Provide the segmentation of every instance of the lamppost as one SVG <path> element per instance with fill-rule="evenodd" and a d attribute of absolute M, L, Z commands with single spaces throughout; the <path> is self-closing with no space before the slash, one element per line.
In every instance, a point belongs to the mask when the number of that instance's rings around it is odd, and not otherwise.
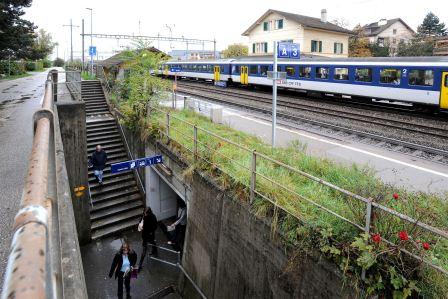
<path fill-rule="evenodd" d="M 91 39 L 90 48 L 94 47 L 93 46 L 93 8 L 85 8 L 90 11 L 91 17 L 91 29 L 90 31 L 91 35 Z M 90 55 L 90 57 L 91 69 L 90 76 L 93 77 L 93 55 Z M 90 50 L 89 53 L 90 54 Z"/>

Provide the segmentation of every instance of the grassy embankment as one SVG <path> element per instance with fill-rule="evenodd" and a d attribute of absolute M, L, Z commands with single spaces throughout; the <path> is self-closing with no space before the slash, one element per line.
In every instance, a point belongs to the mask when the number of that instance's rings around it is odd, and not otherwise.
<path fill-rule="evenodd" d="M 367 269 L 367 279 L 365 283 L 370 293 L 386 291 L 402 297 L 416 289 L 414 283 L 420 290 L 421 294 L 437 297 L 448 295 L 448 282 L 446 276 L 421 264 L 399 252 L 398 248 L 405 249 L 428 260 L 448 271 L 448 240 L 429 234 L 418 227 L 408 223 L 377 209 L 373 213 L 371 234 L 378 234 L 374 240 L 370 235 L 368 246 L 364 242 L 366 238 L 359 229 L 311 204 L 307 200 L 311 200 L 364 227 L 366 204 L 260 157 L 257 160 L 257 179 L 256 190 L 277 204 L 277 208 L 271 203 L 258 195 L 252 206 L 258 215 L 270 218 L 273 224 L 273 229 L 278 230 L 285 236 L 285 242 L 292 248 L 310 249 L 318 247 L 322 252 L 339 265 L 352 281 L 358 279 L 362 268 Z M 243 146 L 269 156 L 279 161 L 390 208 L 432 226 L 446 231 L 448 227 L 448 200 L 434 194 L 409 192 L 402 188 L 386 185 L 376 178 L 372 169 L 356 166 L 346 167 L 325 159 L 315 158 L 306 154 L 302 145 L 294 143 L 287 148 L 272 149 L 258 138 L 235 130 L 223 125 L 214 124 L 204 117 L 188 111 L 171 111 L 170 134 L 170 146 L 184 159 L 193 162 L 193 127 L 185 124 L 175 118 L 189 122 Z M 198 149 L 202 159 L 193 166 L 211 175 L 219 182 L 243 200 L 248 200 L 251 174 L 251 165 L 252 153 L 241 149 L 224 141 L 198 130 Z M 165 124 L 166 118 L 164 114 L 154 111 L 150 119 L 141 124 L 145 129 L 143 135 L 159 135 L 166 130 Z M 399 246 L 386 245 L 385 239 L 393 242 Z M 285 188 L 279 186 L 269 180 L 281 183 Z M 403 238 L 403 231 L 409 238 Z"/>

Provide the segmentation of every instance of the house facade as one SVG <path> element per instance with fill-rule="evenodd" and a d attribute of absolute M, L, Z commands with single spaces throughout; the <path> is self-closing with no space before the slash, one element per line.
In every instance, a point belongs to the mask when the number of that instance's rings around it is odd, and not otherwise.
<path fill-rule="evenodd" d="M 381 19 L 380 21 L 368 24 L 362 27 L 364 36 L 368 38 L 371 43 L 378 43 L 379 46 L 389 46 L 390 54 L 391 56 L 395 56 L 397 52 L 399 42 L 407 42 L 414 37 L 415 31 L 409 26 L 400 18 L 390 19 L 391 20 Z"/>
<path fill-rule="evenodd" d="M 322 10 L 320 18 L 311 17 L 273 10 L 268 10 L 241 35 L 248 37 L 248 41 L 249 55 L 273 55 L 274 41 L 281 42 L 289 41 L 300 44 L 300 50 L 302 54 L 318 55 L 329 57 L 348 57 L 348 43 L 349 37 L 354 32 L 338 26 L 327 21 L 327 15 L 326 10 Z"/>

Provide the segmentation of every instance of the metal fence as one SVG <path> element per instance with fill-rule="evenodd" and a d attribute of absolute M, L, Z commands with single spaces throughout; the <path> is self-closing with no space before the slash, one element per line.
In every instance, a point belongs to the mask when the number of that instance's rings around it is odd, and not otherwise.
<path fill-rule="evenodd" d="M 82 91 L 81 84 L 82 80 L 81 76 L 81 72 L 78 70 L 74 70 L 68 69 L 65 71 L 66 81 L 66 85 L 68 89 L 72 95 L 77 101 L 81 101 L 82 100 L 81 95 L 81 89 Z"/>
<path fill-rule="evenodd" d="M 370 236 L 382 229 L 381 219 L 391 222 L 398 228 L 409 228 L 409 232 L 413 232 L 423 234 L 435 243 L 443 239 L 448 241 L 448 232 L 424 223 L 407 215 L 403 214 L 372 200 L 353 193 L 313 175 L 274 159 L 270 156 L 256 151 L 241 145 L 206 129 L 172 115 L 169 110 L 165 110 L 155 107 L 150 107 L 151 112 L 161 113 L 162 117 L 156 117 L 160 120 L 160 136 L 162 142 L 175 142 L 184 150 L 185 156 L 192 163 L 203 163 L 208 165 L 210 171 L 217 171 L 234 178 L 234 182 L 244 187 L 252 204 L 257 199 L 269 201 L 277 210 L 281 210 L 297 219 L 306 225 L 309 214 L 326 213 L 328 217 L 318 217 L 331 224 L 330 219 L 335 219 L 353 228 Z M 320 186 L 332 200 L 342 201 L 350 211 L 329 207 L 312 194 L 295 190 L 294 183 L 303 181 Z M 385 243 L 398 249 L 403 253 L 428 266 L 448 275 L 448 270 L 434 263 L 423 255 L 421 250 L 414 250 L 397 245 L 392 240 L 397 241 L 397 232 L 395 231 L 387 236 L 390 240 L 386 239 L 385 235 L 380 236 Z M 241 159 L 237 161 L 219 150 L 224 144 L 231 146 L 233 152 L 237 152 Z M 278 169 L 278 176 L 269 176 L 266 169 Z M 298 204 L 307 204 L 299 207 L 304 211 L 297 211 Z M 228 164 L 213 162 L 219 159 Z M 235 173 L 244 178 L 235 178 Z M 362 275 L 365 279 L 365 270 Z M 179 126 L 174 126 L 177 121 Z"/>

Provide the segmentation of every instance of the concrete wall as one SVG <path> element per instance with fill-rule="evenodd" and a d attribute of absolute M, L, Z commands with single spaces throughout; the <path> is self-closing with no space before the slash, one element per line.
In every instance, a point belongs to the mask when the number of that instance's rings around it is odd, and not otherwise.
<path fill-rule="evenodd" d="M 73 207 L 78 235 L 79 243 L 84 244 L 90 242 L 91 234 L 90 207 L 90 203 L 88 191 L 87 147 L 86 136 L 86 127 L 85 104 L 82 102 L 63 102 L 57 104 L 59 119 L 60 130 L 63 143 L 63 147 L 65 152 L 65 161 L 67 166 L 67 170 L 71 191 Z M 78 193 L 74 188 L 83 188 L 82 192 Z"/>

